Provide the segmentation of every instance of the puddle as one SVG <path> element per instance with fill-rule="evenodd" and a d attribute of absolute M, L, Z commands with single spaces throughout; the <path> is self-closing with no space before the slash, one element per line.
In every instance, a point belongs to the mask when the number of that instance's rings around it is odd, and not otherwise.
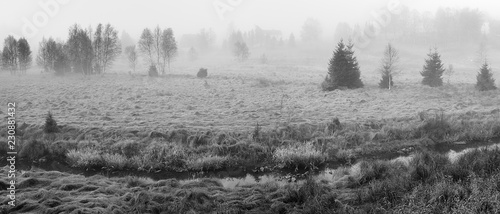
<path fill-rule="evenodd" d="M 294 182 L 302 183 L 309 175 L 307 171 L 277 170 L 270 172 L 259 172 L 240 170 L 209 172 L 202 173 L 198 172 L 183 172 L 179 173 L 173 172 L 160 172 L 120 171 L 109 172 L 105 171 L 87 171 L 82 169 L 72 168 L 65 164 L 57 161 L 34 165 L 34 166 L 47 171 L 58 171 L 84 175 L 85 176 L 90 176 L 99 174 L 108 177 L 120 177 L 129 176 L 148 177 L 154 180 L 167 179 L 173 178 L 184 182 L 204 178 L 214 178 L 219 180 L 225 188 L 233 188 L 241 186 L 257 184 L 263 184 L 269 182 L 274 182 L 279 185 L 283 185 Z M 455 161 L 462 155 L 475 149 L 489 149 L 500 148 L 499 138 L 493 141 L 482 143 L 456 144 L 440 145 L 434 149 L 442 154 L 446 154 L 451 162 Z M 333 166 L 328 167 L 315 171 L 313 175 L 314 179 L 320 180 L 337 181 L 342 179 L 349 174 L 356 174 L 359 169 L 359 164 L 355 164 L 347 167 Z M 381 159 L 401 162 L 408 165 L 414 155 L 403 156 L 391 154 L 376 159 Z M 21 162 L 17 168 L 21 170 L 29 170 L 33 165 Z"/>

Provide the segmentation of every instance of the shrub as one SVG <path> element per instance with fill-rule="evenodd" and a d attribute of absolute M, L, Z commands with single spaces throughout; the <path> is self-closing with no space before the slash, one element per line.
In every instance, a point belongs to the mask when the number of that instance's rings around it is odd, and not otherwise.
<path fill-rule="evenodd" d="M 495 81 L 491 72 L 491 70 L 487 62 L 485 62 L 482 66 L 479 73 L 478 72 L 477 79 L 476 87 L 479 91 L 496 90 Z"/>
<path fill-rule="evenodd" d="M 250 54 L 249 50 L 245 42 L 239 41 L 235 43 L 233 49 L 233 54 L 239 61 L 243 61 L 247 60 Z"/>
<path fill-rule="evenodd" d="M 197 77 L 200 78 L 206 78 L 208 75 L 207 69 L 205 68 L 200 68 L 197 74 Z"/>
<path fill-rule="evenodd" d="M 45 123 L 44 126 L 44 132 L 47 133 L 54 133 L 59 132 L 59 127 L 58 129 L 57 123 L 53 118 L 53 117 L 50 111 L 49 111 L 46 117 Z"/>
<path fill-rule="evenodd" d="M 43 142 L 36 140 L 32 139 L 34 140 L 30 140 L 25 144 L 24 144 L 19 152 L 19 158 L 24 159 L 30 160 L 31 161 L 35 161 L 41 158 L 46 155 L 46 148 Z"/>
<path fill-rule="evenodd" d="M 77 144 L 72 142 L 66 141 L 56 141 L 52 143 L 51 143 L 48 148 L 49 152 L 52 156 L 53 157 L 57 159 L 58 158 L 65 158 L 68 151 L 77 148 Z"/>
<path fill-rule="evenodd" d="M 155 65 L 151 65 L 148 71 L 148 75 L 151 77 L 157 77 L 159 76 L 158 73 L 157 69 Z"/>
<path fill-rule="evenodd" d="M 428 119 L 423 125 L 418 128 L 418 132 L 420 136 L 421 137 L 426 136 L 435 141 L 443 140 L 453 132 L 453 130 L 451 124 L 444 118 L 444 114 L 435 118 Z"/>

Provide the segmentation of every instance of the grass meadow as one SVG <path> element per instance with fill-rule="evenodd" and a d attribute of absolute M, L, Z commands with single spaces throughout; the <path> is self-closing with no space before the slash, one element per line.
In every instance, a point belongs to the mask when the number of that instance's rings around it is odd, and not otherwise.
<path fill-rule="evenodd" d="M 66 172 L 46 171 L 37 168 L 17 173 L 18 203 L 17 207 L 0 206 L 0 213 L 384 213 L 497 213 L 500 209 L 500 150 L 475 150 L 452 159 L 435 151 L 437 147 L 457 143 L 471 145 L 481 142 L 496 142 L 500 137 L 500 98 L 498 90 L 481 92 L 474 89 L 476 66 L 470 60 L 473 56 L 461 54 L 464 50 L 445 48 L 441 51 L 445 64 L 453 64 L 457 72 L 442 87 L 432 88 L 420 85 L 420 71 L 428 50 L 409 46 L 401 48 L 403 72 L 394 79 L 396 87 L 391 90 L 378 89 L 379 74 L 376 70 L 381 53 L 360 50 L 358 56 L 365 88 L 352 90 L 321 91 L 320 84 L 324 78 L 330 51 L 323 51 L 322 56 L 309 55 L 310 49 L 287 53 L 276 51 L 265 52 L 270 61 L 265 65 L 257 62 L 263 50 L 255 50 L 248 62 L 238 63 L 226 58 L 207 57 L 190 64 L 182 56 L 174 64 L 173 73 L 157 78 L 146 77 L 143 67 L 129 75 L 123 61 L 119 62 L 109 74 L 92 76 L 39 74 L 35 69 L 23 77 L 0 73 L 0 104 L 5 107 L 7 102 L 16 102 L 18 157 L 31 162 L 57 160 L 69 167 L 91 170 L 154 172 L 207 172 L 257 169 L 316 170 L 335 165 L 342 165 L 330 179 L 307 179 L 302 182 L 280 185 L 270 182 L 225 189 L 218 179 L 160 180 L 131 176 L 114 178 L 98 175 L 87 177 Z M 49 110 L 57 122 L 57 133 L 44 132 L 45 117 Z M 408 161 L 373 160 L 388 154 L 412 154 Z M 206 79 L 195 78 L 198 67 L 207 67 L 209 75 Z M 6 194 L 8 180 L 1 178 L 2 194 Z M 8 142 L 1 140 L 0 153 L 5 154 Z M 499 76 L 492 61 L 492 66 L 497 80 Z M 7 174 L 8 167 L 3 167 L 0 173 Z M 0 125 L 3 131 L 7 125 Z"/>

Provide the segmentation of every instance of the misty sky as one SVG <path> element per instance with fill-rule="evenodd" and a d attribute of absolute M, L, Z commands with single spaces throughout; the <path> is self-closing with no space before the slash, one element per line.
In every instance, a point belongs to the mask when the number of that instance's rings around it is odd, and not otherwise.
<path fill-rule="evenodd" d="M 348 0 L 235 0 L 154 0 L 141 1 L 105 0 L 58 0 L 66 3 L 59 3 L 60 8 L 39 27 L 35 27 L 36 32 L 27 36 L 30 42 L 38 42 L 43 36 L 47 37 L 51 36 L 65 40 L 67 36 L 68 26 L 78 22 L 82 27 L 95 26 L 99 23 L 110 23 L 120 31 L 125 30 L 136 40 L 145 27 L 153 28 L 157 25 L 173 28 L 177 38 L 186 33 L 196 33 L 202 28 L 212 28 L 217 34 L 218 39 L 225 35 L 228 25 L 232 23 L 237 29 L 247 30 L 257 25 L 265 29 L 277 29 L 282 31 L 286 36 L 290 33 L 299 34 L 301 26 L 308 17 L 315 18 L 321 22 L 325 36 L 332 36 L 338 22 L 363 23 L 371 19 L 371 12 L 387 7 L 389 0 Z M 24 20 L 33 23 L 33 17 L 45 12 L 39 4 L 56 0 L 0 0 L 0 36 L 1 40 L 10 34 L 23 36 L 23 28 L 29 28 Z M 477 8 L 493 16 L 500 13 L 500 8 L 494 6 L 491 0 L 423 0 L 417 1 L 401 0 L 401 4 L 420 11 L 433 11 L 439 7 L 449 7 L 456 8 L 466 7 Z M 217 2 L 228 9 L 221 18 L 214 7 Z"/>

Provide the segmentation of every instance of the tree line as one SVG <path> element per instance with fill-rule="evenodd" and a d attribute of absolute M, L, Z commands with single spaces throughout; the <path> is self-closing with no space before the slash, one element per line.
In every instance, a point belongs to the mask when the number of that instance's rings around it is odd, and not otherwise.
<path fill-rule="evenodd" d="M 53 72 L 57 74 L 62 74 L 69 71 L 85 74 L 97 74 L 106 73 L 122 52 L 122 46 L 118 36 L 118 31 L 110 24 L 98 24 L 96 28 L 89 27 L 85 29 L 76 24 L 69 28 L 67 41 L 57 41 L 50 37 L 41 40 L 36 58 L 36 64 L 42 68 L 44 72 Z M 170 69 L 171 62 L 177 53 L 177 45 L 172 28 L 161 30 L 158 26 L 152 31 L 146 28 L 141 36 L 139 43 L 139 50 L 153 67 L 158 67 L 164 75 L 166 66 Z M 9 71 L 14 74 L 18 71 L 25 73 L 30 67 L 32 63 L 32 52 L 28 42 L 24 37 L 17 40 L 12 36 L 8 36 L 4 41 L 4 46 L 0 54 L 0 60 L 2 68 Z M 135 71 L 139 55 L 136 50 L 135 45 L 125 47 L 125 54 L 131 68 Z"/>
<path fill-rule="evenodd" d="M 362 88 L 364 85 L 360 78 L 360 68 L 354 53 L 353 48 L 354 44 L 350 42 L 346 45 L 343 40 L 340 40 L 329 62 L 327 75 L 321 85 L 323 91 L 330 91 L 338 89 L 351 89 Z M 379 70 L 381 74 L 381 79 L 379 83 L 379 87 L 385 89 L 391 89 L 394 85 L 393 77 L 401 73 L 401 68 L 399 62 L 400 58 L 398 50 L 389 43 L 386 47 L 381 62 Z M 433 87 L 438 87 L 443 85 L 443 79 L 442 77 L 446 70 L 441 60 L 437 48 L 428 52 L 428 56 L 420 73 L 422 77 L 421 84 Z M 492 90 L 496 90 L 495 81 L 491 69 L 487 60 L 485 58 L 481 67 L 476 77 L 476 88 L 481 91 Z M 452 67 L 451 65 L 448 72 L 452 72 Z"/>

